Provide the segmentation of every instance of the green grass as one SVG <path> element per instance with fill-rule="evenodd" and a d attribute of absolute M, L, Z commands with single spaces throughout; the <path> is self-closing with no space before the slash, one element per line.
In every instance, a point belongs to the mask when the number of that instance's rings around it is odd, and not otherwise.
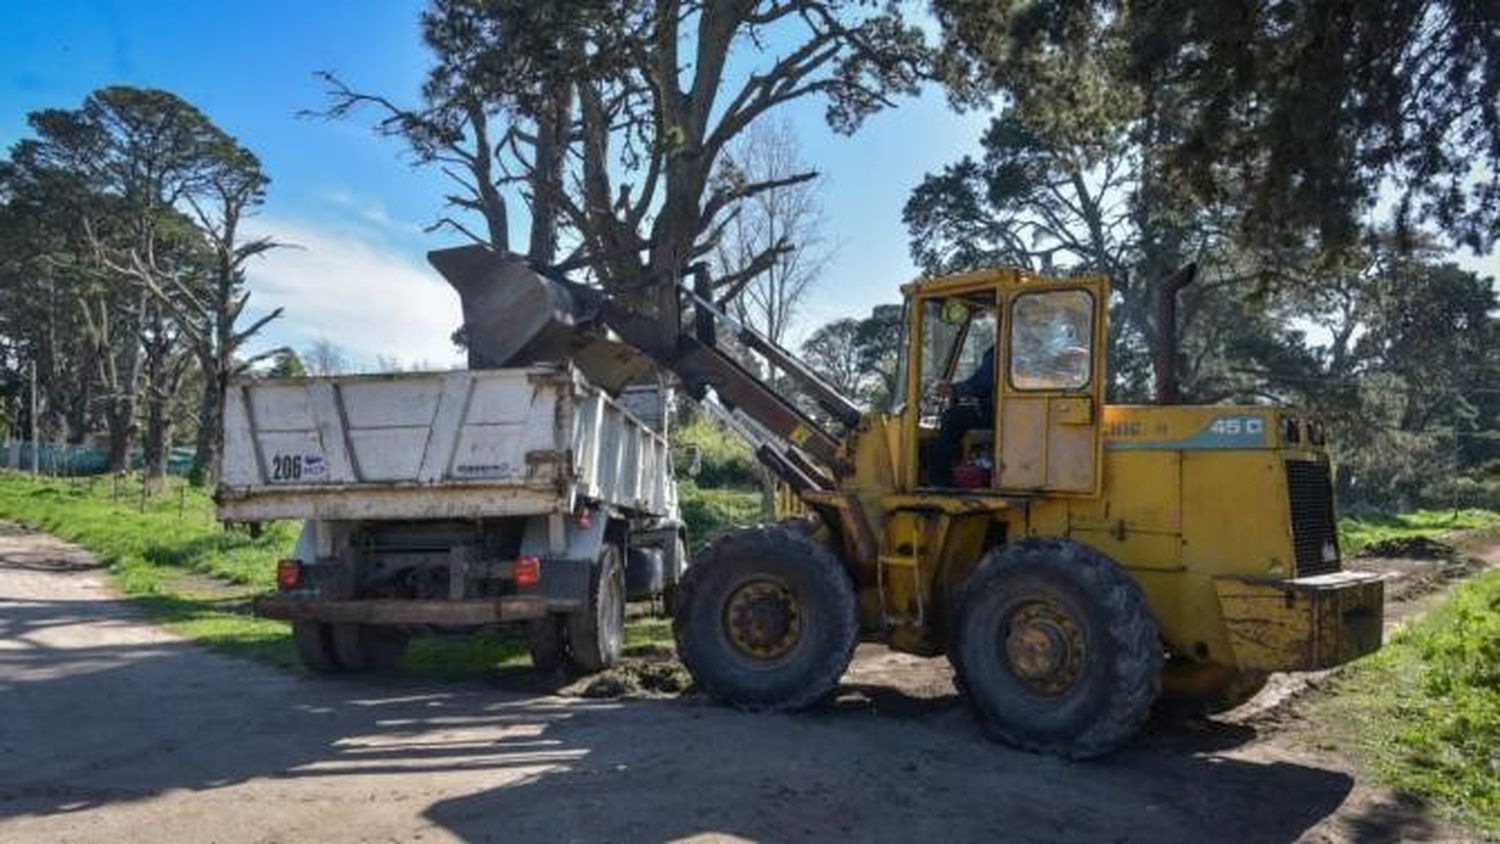
<path fill-rule="evenodd" d="M 1480 575 L 1458 587 L 1451 600 L 1411 626 L 1398 632 L 1382 650 L 1349 668 L 1335 684 L 1335 692 L 1315 704 L 1314 716 L 1334 735 L 1346 739 L 1384 782 L 1397 789 L 1430 800 L 1444 815 L 1491 835 L 1500 836 L 1500 571 Z"/>
<path fill-rule="evenodd" d="M 1425 510 L 1402 514 L 1347 517 L 1340 520 L 1339 529 L 1342 548 L 1346 554 L 1355 554 L 1371 546 L 1395 540 L 1413 538 L 1434 538 L 1450 532 L 1500 527 L 1500 512 L 1478 509 L 1458 510 Z"/>
<path fill-rule="evenodd" d="M 765 520 L 762 509 L 762 496 L 759 490 L 704 488 L 689 480 L 679 480 L 678 485 L 680 510 L 687 529 L 692 552 L 696 552 L 730 529 L 753 524 Z"/>
<path fill-rule="evenodd" d="M 42 530 L 85 547 L 107 564 L 116 587 L 137 601 L 150 616 L 176 632 L 221 649 L 288 666 L 295 661 L 286 624 L 248 615 L 247 599 L 255 593 L 270 588 L 274 581 L 274 562 L 296 539 L 291 526 L 273 525 L 257 539 L 242 531 L 225 531 L 212 520 L 212 505 L 205 493 L 177 484 L 141 504 L 139 481 L 115 483 L 112 478 L 34 480 L 25 475 L 0 472 L 0 517 Z M 204 592 L 191 575 L 208 576 L 240 588 Z"/>
<path fill-rule="evenodd" d="M 708 418 L 700 416 L 677 428 L 672 433 L 673 465 L 681 479 L 688 479 L 688 470 L 691 462 L 688 458 L 689 447 L 695 447 L 699 455 L 698 473 L 695 480 L 706 487 L 721 488 L 727 487 L 754 488 L 760 483 L 762 470 L 758 461 L 749 445 L 742 437 L 723 428 Z"/>
<path fill-rule="evenodd" d="M 180 634 L 221 650 L 282 666 L 298 666 L 287 623 L 252 616 L 249 599 L 274 587 L 275 561 L 292 550 L 298 526 L 288 522 L 269 526 L 257 539 L 242 529 L 224 529 L 213 518 L 213 504 L 206 493 L 174 480 L 168 490 L 142 502 L 138 479 L 115 483 L 112 478 L 37 480 L 23 474 L 0 471 L 0 517 L 67 539 L 93 552 L 108 565 L 112 581 L 153 619 Z M 511 632 L 487 632 L 472 636 L 417 639 L 401 663 L 404 672 L 439 679 L 475 677 L 529 664 L 523 637 Z M 664 619 L 633 619 L 625 632 L 627 648 L 671 643 L 670 623 Z"/>

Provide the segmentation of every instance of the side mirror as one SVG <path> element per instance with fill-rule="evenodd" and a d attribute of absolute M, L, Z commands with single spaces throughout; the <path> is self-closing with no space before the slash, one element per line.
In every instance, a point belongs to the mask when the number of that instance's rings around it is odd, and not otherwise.
<path fill-rule="evenodd" d="M 702 454 L 699 446 L 695 443 L 686 444 L 685 453 L 687 464 L 684 469 L 688 476 L 695 478 L 702 472 Z"/>

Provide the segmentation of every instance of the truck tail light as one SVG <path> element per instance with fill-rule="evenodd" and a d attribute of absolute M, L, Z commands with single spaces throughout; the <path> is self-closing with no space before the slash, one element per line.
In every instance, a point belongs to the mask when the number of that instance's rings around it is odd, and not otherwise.
<path fill-rule="evenodd" d="M 279 588 L 284 591 L 294 590 L 301 585 L 303 574 L 303 565 L 299 559 L 280 559 L 277 564 L 276 581 Z"/>
<path fill-rule="evenodd" d="M 540 560 L 534 556 L 524 556 L 516 559 L 513 565 L 513 572 L 516 585 L 520 587 L 531 587 L 537 585 L 541 577 Z"/>

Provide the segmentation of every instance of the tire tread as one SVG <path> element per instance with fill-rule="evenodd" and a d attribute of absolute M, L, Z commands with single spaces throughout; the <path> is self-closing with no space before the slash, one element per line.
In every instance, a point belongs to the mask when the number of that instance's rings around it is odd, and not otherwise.
<path fill-rule="evenodd" d="M 1114 751 L 1137 733 L 1149 717 L 1159 693 L 1163 652 L 1156 624 L 1140 589 L 1121 568 L 1101 553 L 1081 543 L 1060 539 L 1028 538 L 992 551 L 974 569 L 959 600 L 959 618 L 963 618 L 966 605 L 984 591 L 990 582 L 1017 566 L 1063 567 L 1075 577 L 1079 587 L 1098 601 L 1108 621 L 1104 626 L 1116 645 L 1112 677 L 1116 679 L 1107 710 L 1082 732 L 1066 739 L 1040 740 L 1007 726 L 1002 720 L 989 715 L 972 692 L 976 679 L 967 676 L 956 653 L 952 659 L 965 695 L 988 733 L 1000 740 L 1029 751 L 1071 758 L 1088 758 Z"/>

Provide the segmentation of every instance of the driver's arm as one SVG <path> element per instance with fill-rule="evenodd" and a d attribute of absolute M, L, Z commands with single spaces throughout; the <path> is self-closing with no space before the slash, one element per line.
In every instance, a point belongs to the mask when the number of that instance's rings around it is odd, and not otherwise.
<path fill-rule="evenodd" d="M 984 354 L 980 364 L 969 377 L 953 385 L 952 391 L 955 396 L 982 400 L 990 397 L 994 391 L 995 381 L 995 348 L 992 344 Z"/>

